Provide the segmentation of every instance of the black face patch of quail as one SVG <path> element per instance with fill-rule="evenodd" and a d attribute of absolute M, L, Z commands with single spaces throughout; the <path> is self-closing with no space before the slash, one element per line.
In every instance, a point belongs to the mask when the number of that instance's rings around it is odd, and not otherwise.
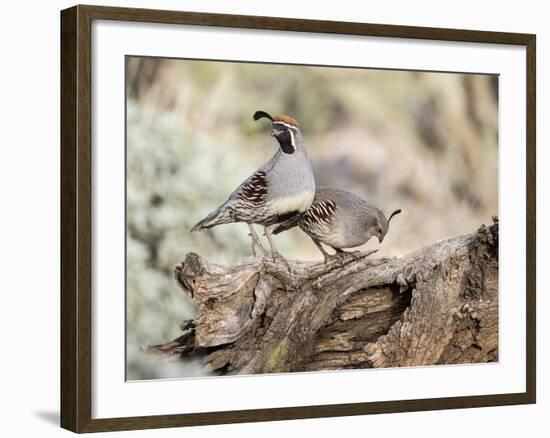
<path fill-rule="evenodd" d="M 282 150 L 285 154 L 293 154 L 295 151 L 294 145 L 292 143 L 292 137 L 290 132 L 288 128 L 284 129 L 286 130 L 280 132 L 276 137 L 279 142 L 280 146 Z"/>
<path fill-rule="evenodd" d="M 254 174 L 247 183 L 242 186 L 241 189 L 237 195 L 237 198 L 243 201 L 254 205 L 255 206 L 260 206 L 264 204 L 268 189 L 267 190 L 267 185 L 266 172 L 261 171 Z"/>

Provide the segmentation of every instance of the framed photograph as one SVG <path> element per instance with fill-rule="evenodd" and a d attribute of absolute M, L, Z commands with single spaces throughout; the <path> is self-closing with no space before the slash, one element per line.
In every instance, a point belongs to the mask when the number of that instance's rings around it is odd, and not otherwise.
<path fill-rule="evenodd" d="M 511 33 L 88 6 L 76 6 L 61 12 L 61 426 L 76 433 L 535 403 L 535 35 Z"/>

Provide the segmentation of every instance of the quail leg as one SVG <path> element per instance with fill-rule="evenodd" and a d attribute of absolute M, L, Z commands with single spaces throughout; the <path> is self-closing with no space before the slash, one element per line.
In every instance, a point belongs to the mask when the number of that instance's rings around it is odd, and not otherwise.
<path fill-rule="evenodd" d="M 379 250 L 371 250 L 363 252 L 357 250 L 355 251 L 345 251 L 341 249 L 337 248 L 333 248 L 336 252 L 336 256 L 338 256 L 344 258 L 348 255 L 350 255 L 356 261 L 358 261 L 369 256 L 378 251 Z"/>
<path fill-rule="evenodd" d="M 332 255 L 327 252 L 322 246 L 321 243 L 316 240 L 312 238 L 312 240 L 321 252 L 322 252 L 324 259 L 325 264 L 329 262 L 331 260 L 336 260 L 340 263 L 343 268 L 344 264 L 344 263 L 342 259 L 336 255 Z"/>
<path fill-rule="evenodd" d="M 290 267 L 287 261 L 286 260 L 276 249 L 271 236 L 274 226 L 268 226 L 264 227 L 264 233 L 268 240 L 270 247 L 271 251 L 271 255 L 274 261 L 279 261 L 286 265 L 286 266 L 290 272 Z"/>
<path fill-rule="evenodd" d="M 361 251 L 345 251 L 339 248 L 333 248 L 336 252 L 335 256 L 344 258 L 348 255 L 349 255 L 355 259 L 356 261 L 360 259 L 360 257 Z"/>
<path fill-rule="evenodd" d="M 251 247 L 253 255 L 256 256 L 256 247 L 260 248 L 264 256 L 268 254 L 266 250 L 264 249 L 254 228 L 252 224 L 249 223 L 248 226 L 250 231 L 249 236 L 250 236 L 252 241 L 251 243 Z"/>

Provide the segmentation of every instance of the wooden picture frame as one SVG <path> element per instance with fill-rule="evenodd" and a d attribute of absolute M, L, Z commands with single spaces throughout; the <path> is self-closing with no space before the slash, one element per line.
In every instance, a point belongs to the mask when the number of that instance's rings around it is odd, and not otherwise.
<path fill-rule="evenodd" d="M 536 403 L 536 284 L 536 257 L 535 228 L 536 224 L 535 115 L 535 75 L 536 35 L 526 34 L 310 20 L 282 18 L 87 6 L 76 6 L 61 12 L 61 427 L 77 432 L 89 432 L 311 418 L 522 404 Z M 106 20 L 301 32 L 483 43 L 525 46 L 526 50 L 526 121 L 527 168 L 526 219 L 527 227 L 526 244 L 526 392 L 519 393 L 327 405 L 184 414 L 92 419 L 92 408 L 92 170 L 91 136 L 92 98 L 91 81 L 92 59 L 92 24 L 93 20 Z"/>

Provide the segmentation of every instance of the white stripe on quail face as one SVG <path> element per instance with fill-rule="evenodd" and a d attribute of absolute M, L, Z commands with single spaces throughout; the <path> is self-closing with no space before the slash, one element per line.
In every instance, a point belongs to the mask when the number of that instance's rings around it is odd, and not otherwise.
<path fill-rule="evenodd" d="M 314 196 L 314 192 L 303 192 L 284 197 L 273 200 L 270 204 L 269 209 L 273 211 L 277 212 L 277 214 L 283 214 L 292 212 L 297 211 L 301 213 L 307 210 L 310 206 L 313 200 Z"/>
<path fill-rule="evenodd" d="M 296 150 L 296 148 L 294 134 L 292 129 L 289 129 L 289 131 L 291 138 L 291 142 L 292 148 L 293 148 L 295 152 Z"/>

